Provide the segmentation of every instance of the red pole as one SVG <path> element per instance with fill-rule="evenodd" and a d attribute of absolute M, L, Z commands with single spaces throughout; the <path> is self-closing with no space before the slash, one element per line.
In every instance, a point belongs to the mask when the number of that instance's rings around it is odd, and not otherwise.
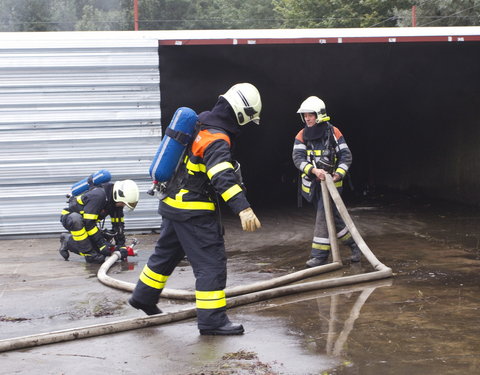
<path fill-rule="evenodd" d="M 138 22 L 138 0 L 134 0 L 134 30 L 137 31 L 138 31 L 139 27 Z"/>
<path fill-rule="evenodd" d="M 416 5 L 412 6 L 412 27 L 416 27 L 416 6 L 414 6 Z"/>

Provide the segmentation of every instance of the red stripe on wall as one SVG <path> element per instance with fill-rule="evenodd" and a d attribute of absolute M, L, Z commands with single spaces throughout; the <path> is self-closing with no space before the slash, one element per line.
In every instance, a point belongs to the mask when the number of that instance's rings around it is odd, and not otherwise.
<path fill-rule="evenodd" d="M 310 44 L 355 43 L 393 43 L 416 42 L 465 42 L 480 41 L 480 35 L 470 35 L 460 36 L 421 36 L 365 37 L 354 37 L 302 38 L 267 38 L 249 39 L 245 38 L 237 39 L 232 38 L 228 39 L 183 39 L 159 40 L 159 45 L 165 46 L 170 45 L 239 45 L 272 44 Z"/>

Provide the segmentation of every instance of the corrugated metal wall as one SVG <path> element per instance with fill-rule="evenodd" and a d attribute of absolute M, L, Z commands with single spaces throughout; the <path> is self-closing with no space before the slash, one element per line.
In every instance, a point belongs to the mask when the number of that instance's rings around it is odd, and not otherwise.
<path fill-rule="evenodd" d="M 135 211 L 126 213 L 126 229 L 153 229 L 159 227 L 160 219 L 156 212 L 158 201 L 145 193 L 151 185 L 147 170 L 161 138 L 159 80 L 157 40 L 144 39 L 132 33 L 3 33 L 0 39 L 0 236 L 45 234 L 64 231 L 58 219 L 71 185 L 100 169 L 110 170 L 113 180 L 131 178 L 137 182 L 141 192 L 140 201 Z"/>

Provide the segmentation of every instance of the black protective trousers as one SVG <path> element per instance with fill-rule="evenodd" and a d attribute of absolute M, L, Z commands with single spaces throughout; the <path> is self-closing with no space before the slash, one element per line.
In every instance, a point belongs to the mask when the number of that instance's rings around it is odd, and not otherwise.
<path fill-rule="evenodd" d="M 137 283 L 132 296 L 134 300 L 147 305 L 157 304 L 165 283 L 177 265 L 186 255 L 192 267 L 196 281 L 195 286 L 197 298 L 197 320 L 199 329 L 214 329 L 224 325 L 229 322 L 226 312 L 226 300 L 224 295 L 227 273 L 224 241 L 219 224 L 214 215 L 204 215 L 191 218 L 185 221 L 177 221 L 163 218 L 160 236 L 156 244 L 154 252 L 150 257 Z M 201 300 L 204 295 L 209 296 L 216 296 L 205 304 Z"/>
<path fill-rule="evenodd" d="M 62 215 L 60 220 L 65 229 L 71 233 L 67 241 L 67 250 L 85 257 L 85 261 L 88 263 L 102 264 L 106 257 L 100 253 L 97 247 L 89 237 L 87 234 L 83 218 L 81 214 L 72 211 L 71 213 Z"/>
<path fill-rule="evenodd" d="M 316 217 L 314 231 L 314 235 L 312 243 L 312 247 L 310 256 L 313 258 L 317 258 L 322 260 L 328 258 L 331 250 L 331 246 L 329 237 L 324 204 L 321 192 L 321 186 L 319 186 L 316 192 L 316 196 L 312 202 L 316 211 Z M 346 225 L 342 219 L 335 204 L 331 200 L 331 204 L 333 216 L 337 237 L 342 243 L 350 247 L 354 246 L 355 243 Z M 338 187 L 337 189 L 340 195 L 342 192 L 342 188 Z"/>

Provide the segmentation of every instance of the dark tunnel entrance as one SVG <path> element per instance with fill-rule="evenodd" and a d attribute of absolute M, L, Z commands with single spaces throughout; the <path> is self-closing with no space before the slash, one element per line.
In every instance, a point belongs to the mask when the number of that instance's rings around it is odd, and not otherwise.
<path fill-rule="evenodd" d="M 295 111 L 306 97 L 315 94 L 324 100 L 332 123 L 342 131 L 353 154 L 353 163 L 350 172 L 350 194 L 362 194 L 367 191 L 387 189 L 404 192 L 415 191 L 431 197 L 472 204 L 480 204 L 480 179 L 477 173 L 480 168 L 479 131 L 480 107 L 480 42 L 406 42 L 402 43 L 284 44 L 267 45 L 161 45 L 159 49 L 162 126 L 167 126 L 175 110 L 181 106 L 188 106 L 199 112 L 210 109 L 219 95 L 236 82 L 252 82 L 262 94 L 263 107 L 260 127 L 246 126 L 236 145 L 235 156 L 241 163 L 250 201 L 259 203 L 275 202 L 297 202 L 297 173 L 291 159 L 293 139 L 303 125 Z"/>

